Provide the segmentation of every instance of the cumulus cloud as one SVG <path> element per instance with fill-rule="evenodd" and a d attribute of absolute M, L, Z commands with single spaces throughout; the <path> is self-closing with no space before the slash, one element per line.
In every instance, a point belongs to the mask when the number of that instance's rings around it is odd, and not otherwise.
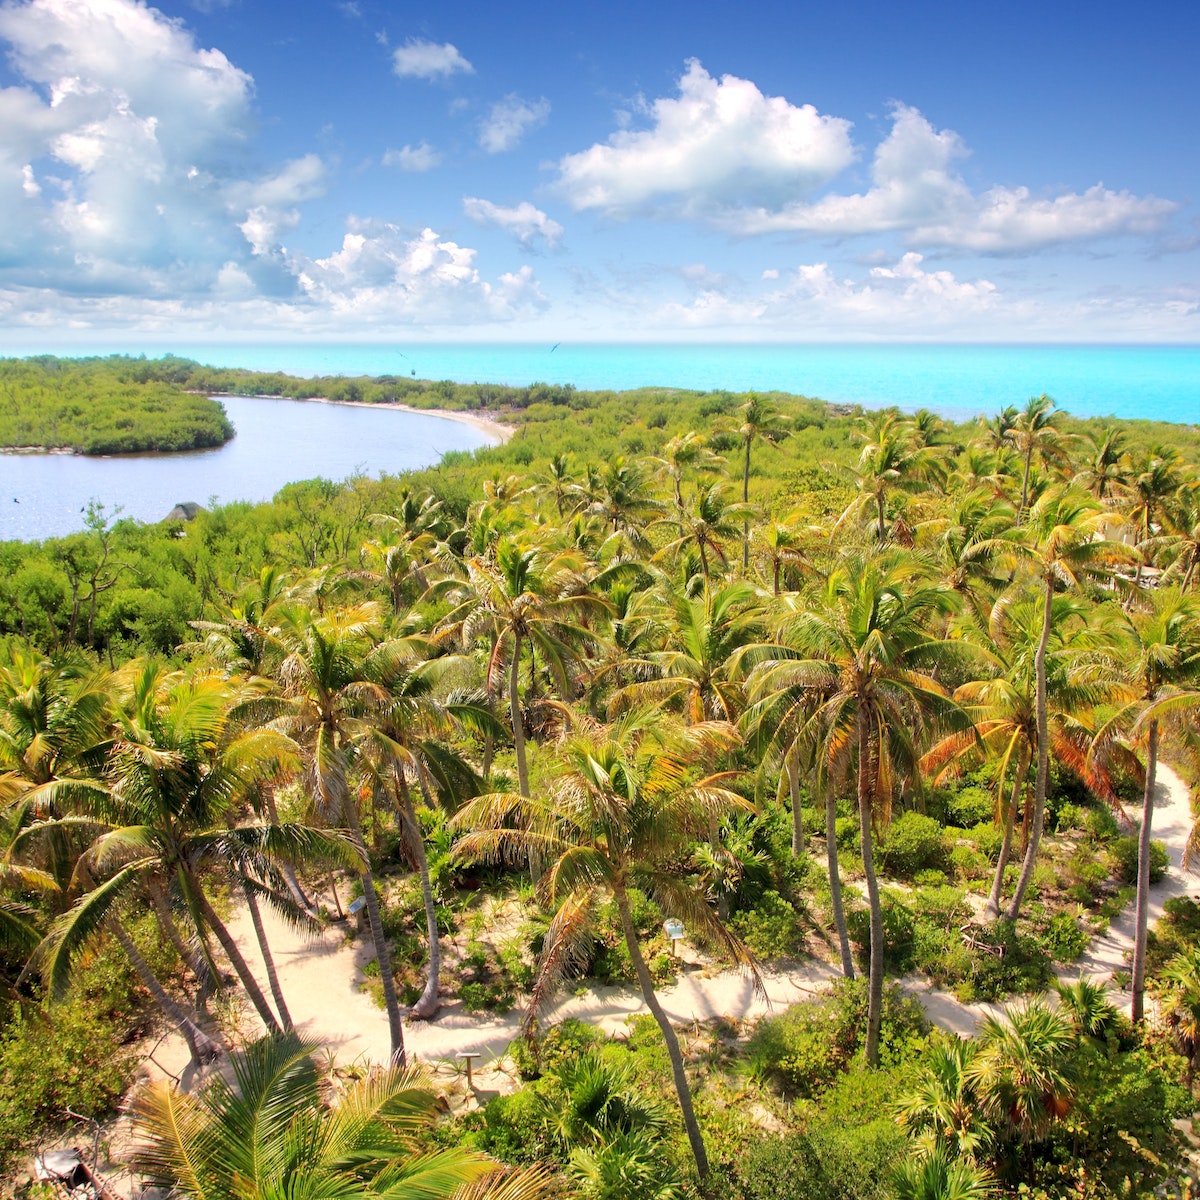
<path fill-rule="evenodd" d="M 576 210 L 597 209 L 613 216 L 623 216 L 660 206 L 700 217 L 742 200 L 770 198 L 782 200 L 811 192 L 849 166 L 855 154 L 850 137 L 850 121 L 820 114 L 812 105 L 794 106 L 782 97 L 766 97 L 752 82 L 730 75 L 715 80 L 693 59 L 680 79 L 678 97 L 656 99 L 649 105 L 650 129 L 616 131 L 606 142 L 560 159 L 558 187 Z"/>
<path fill-rule="evenodd" d="M 443 155 L 423 140 L 415 147 L 407 144 L 399 149 L 389 149 L 383 156 L 382 161 L 385 166 L 395 167 L 406 172 L 421 173 L 434 169 L 442 162 Z"/>
<path fill-rule="evenodd" d="M 474 66 L 450 43 L 439 44 L 422 38 L 410 38 L 393 52 L 393 70 L 397 76 L 433 80 L 447 78 L 458 73 L 474 74 Z"/>
<path fill-rule="evenodd" d="M 489 154 L 508 151 L 516 147 L 527 132 L 546 124 L 551 110 L 550 102 L 544 98 L 534 101 L 528 101 L 513 93 L 494 103 L 479 127 L 479 145 Z"/>
<path fill-rule="evenodd" d="M 994 187 L 976 196 L 953 166 L 969 152 L 953 130 L 937 130 L 915 107 L 893 105 L 892 128 L 873 154 L 870 189 L 854 194 L 830 193 L 816 200 L 724 210 L 716 220 L 738 234 L 793 232 L 841 237 L 899 231 L 915 246 L 946 247 L 985 253 L 1021 253 L 1076 240 L 1154 233 L 1178 206 L 1169 201 L 1112 191 L 1098 185 L 1085 192 L 1038 199 L 1026 188 Z"/>
<path fill-rule="evenodd" d="M 560 243 L 563 232 L 562 226 L 526 200 L 513 207 L 499 206 L 485 199 L 467 196 L 463 200 L 463 209 L 466 216 L 476 224 L 498 228 L 513 235 L 523 247 L 531 249 L 540 241 L 548 248 L 556 248 Z"/>

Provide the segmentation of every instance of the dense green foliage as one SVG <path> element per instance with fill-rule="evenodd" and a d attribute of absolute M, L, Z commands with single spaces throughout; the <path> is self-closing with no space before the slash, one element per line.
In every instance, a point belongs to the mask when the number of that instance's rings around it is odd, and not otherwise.
<path fill-rule="evenodd" d="M 1165 449 L 1149 426 L 1070 423 L 1041 398 L 973 427 L 949 427 L 930 414 L 858 414 L 797 397 L 435 385 L 402 379 L 361 381 L 338 398 L 489 408 L 517 425 L 510 442 L 400 479 L 294 482 L 267 505 L 227 505 L 187 523 L 143 527 L 93 510 L 79 535 L 0 548 L 0 790 L 6 836 L 0 926 L 11 985 L 36 944 L 30 973 L 89 1056 L 102 1054 L 105 1024 L 72 1026 L 91 954 L 126 956 L 166 1023 L 183 1028 L 199 1059 L 229 1031 L 205 1009 L 211 995 L 243 997 L 269 1032 L 292 1023 L 265 935 L 251 964 L 225 923 L 264 902 L 303 923 L 330 888 L 362 897 L 372 962 L 366 984 L 385 1009 L 395 1058 L 405 1055 L 403 1007 L 424 1019 L 453 997 L 468 1012 L 520 1005 L 530 1037 L 512 1050 L 524 1087 L 438 1129 L 437 1138 L 554 1171 L 560 1195 L 670 1199 L 701 1194 L 877 1197 L 1003 1192 L 1102 1199 L 1154 1189 L 1179 1160 L 1170 1118 L 1184 1110 L 1200 1037 L 1200 961 L 1191 909 L 1175 903 L 1151 947 L 1170 1037 L 1124 1021 L 1083 983 L 1059 1008 L 1019 1003 L 966 1044 L 930 1039 L 919 1008 L 885 977 L 918 972 L 965 1000 L 1042 992 L 1106 925 L 1164 859 L 1127 838 L 1157 742 L 1181 766 L 1198 743 L 1200 522 L 1194 434 Z M 689 952 L 712 968 L 811 958 L 859 978 L 749 1029 L 725 1019 L 674 1028 L 656 995 L 680 970 L 662 930 L 667 916 L 684 921 Z M 649 1011 L 616 1043 L 580 1025 L 537 1031 L 558 986 L 576 975 L 637 986 Z M 208 390 L 332 392 L 334 383 L 214 371 L 176 360 L 119 360 L 142 382 Z M 146 962 L 129 928 L 151 906 L 178 957 Z M 54 1099 L 12 1108 L 14 1139 L 46 1118 Z M 25 1018 L 0 1047 L 22 1064 L 38 1017 Z"/>
<path fill-rule="evenodd" d="M 164 371 L 147 372 L 141 361 L 124 358 L 60 359 L 46 356 L 27 360 L 0 359 L 0 447 L 69 449 L 91 455 L 184 451 L 219 446 L 235 435 L 221 403 L 168 380 Z"/>

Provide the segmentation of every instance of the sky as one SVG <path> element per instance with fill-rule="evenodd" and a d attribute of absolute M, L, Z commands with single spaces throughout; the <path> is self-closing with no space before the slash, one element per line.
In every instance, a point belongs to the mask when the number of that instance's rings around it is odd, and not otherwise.
<path fill-rule="evenodd" d="M 1195 0 L 944 2 L 806 4 L 765 2 L 379 3 L 374 0 L 185 0 L 153 6 L 133 0 L 0 0 L 0 353 L 6 344 L 150 346 L 162 341 L 922 341 L 1200 342 L 1200 7 Z"/>

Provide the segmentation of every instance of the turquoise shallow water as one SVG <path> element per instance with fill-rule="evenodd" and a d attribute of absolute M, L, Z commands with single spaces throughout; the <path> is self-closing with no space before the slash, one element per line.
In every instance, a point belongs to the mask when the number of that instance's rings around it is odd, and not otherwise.
<path fill-rule="evenodd" d="M 625 345 L 562 343 L 553 352 L 548 344 L 246 344 L 175 344 L 150 353 L 173 351 L 211 364 L 304 374 L 416 374 L 419 378 L 522 385 L 538 381 L 573 384 L 578 387 L 624 389 L 650 385 L 704 389 L 779 389 L 839 402 L 933 408 L 949 416 L 965 416 L 1023 402 L 1029 395 L 1047 392 L 1063 407 L 1081 416 L 1110 414 L 1187 423 L 1200 422 L 1200 346 L 1120 346 L 664 344 Z M 114 348 L 97 346 L 71 352 L 108 353 Z M 45 350 L 3 347 L 8 355 Z"/>

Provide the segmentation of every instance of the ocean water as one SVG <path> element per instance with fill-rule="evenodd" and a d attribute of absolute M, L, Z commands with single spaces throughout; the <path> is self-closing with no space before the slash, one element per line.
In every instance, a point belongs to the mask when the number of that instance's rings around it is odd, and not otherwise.
<path fill-rule="evenodd" d="M 1200 346 L 971 345 L 591 344 L 412 344 L 271 344 L 247 343 L 179 343 L 146 350 L 148 354 L 175 352 L 210 364 L 298 374 L 411 375 L 425 379 L 524 385 L 537 381 L 574 385 L 583 389 L 623 389 L 651 386 L 712 390 L 776 389 L 867 407 L 931 408 L 947 416 L 961 418 L 1023 402 L 1031 395 L 1049 393 L 1059 406 L 1081 416 L 1141 417 L 1189 424 L 1200 421 Z M 114 346 L 75 347 L 70 353 L 112 353 Z M 49 347 L 4 348 L 6 354 L 46 352 Z"/>

